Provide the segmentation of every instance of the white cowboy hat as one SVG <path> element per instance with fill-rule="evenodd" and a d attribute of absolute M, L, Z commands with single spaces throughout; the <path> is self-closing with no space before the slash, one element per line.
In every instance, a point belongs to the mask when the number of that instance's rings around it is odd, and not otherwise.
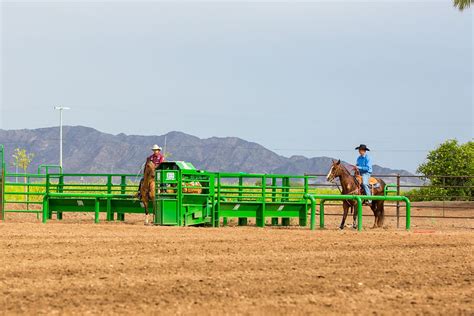
<path fill-rule="evenodd" d="M 156 150 L 160 150 L 161 152 L 162 148 L 161 147 L 155 144 L 156 145 L 152 145 L 154 146 L 150 149 L 154 151 Z"/>

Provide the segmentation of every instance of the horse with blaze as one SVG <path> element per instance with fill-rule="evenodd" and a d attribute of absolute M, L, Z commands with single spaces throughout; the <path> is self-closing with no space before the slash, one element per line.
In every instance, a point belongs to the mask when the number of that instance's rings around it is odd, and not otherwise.
<path fill-rule="evenodd" d="M 332 183 L 335 179 L 339 179 L 342 188 L 341 190 L 343 195 L 364 195 L 361 186 L 362 181 L 357 169 L 354 176 L 342 165 L 340 160 L 333 162 L 326 179 Z M 375 217 L 373 228 L 383 227 L 384 219 L 384 200 L 376 201 L 374 200 L 370 205 Z M 357 228 L 357 213 L 358 211 L 356 206 L 357 202 L 353 200 L 343 200 L 343 208 L 344 214 L 340 225 L 340 229 L 344 229 L 349 208 L 353 209 L 353 228 Z M 384 195 L 385 182 L 381 179 L 377 178 L 371 178 L 371 195 Z"/>

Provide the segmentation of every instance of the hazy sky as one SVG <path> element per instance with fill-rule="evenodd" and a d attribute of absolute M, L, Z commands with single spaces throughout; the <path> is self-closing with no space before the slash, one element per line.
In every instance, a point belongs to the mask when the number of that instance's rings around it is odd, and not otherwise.
<path fill-rule="evenodd" d="M 415 170 L 429 149 L 450 137 L 465 142 L 473 137 L 473 26 L 471 9 L 461 13 L 452 7 L 451 1 L 293 2 L 209 2 L 189 1 L 167 2 L 106 1 L 98 2 L 2 2 L 1 27 L 1 96 L 0 129 L 34 128 L 57 125 L 58 118 L 52 106 L 61 105 L 73 108 L 65 114 L 65 124 L 90 126 L 105 132 L 150 135 L 176 130 L 202 137 L 235 136 L 259 143 L 283 155 L 330 156 L 351 161 L 355 159 L 354 145 L 365 143 L 372 148 L 375 162 L 388 167 Z"/>

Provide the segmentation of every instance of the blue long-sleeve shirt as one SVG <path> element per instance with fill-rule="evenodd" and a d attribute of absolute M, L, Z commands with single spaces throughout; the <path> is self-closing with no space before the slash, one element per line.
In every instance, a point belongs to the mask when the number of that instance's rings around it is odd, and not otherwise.
<path fill-rule="evenodd" d="M 357 158 L 357 160 L 356 164 L 359 168 L 361 174 L 368 173 L 372 173 L 372 159 L 366 152 L 366 154 L 362 156 L 362 155 Z"/>

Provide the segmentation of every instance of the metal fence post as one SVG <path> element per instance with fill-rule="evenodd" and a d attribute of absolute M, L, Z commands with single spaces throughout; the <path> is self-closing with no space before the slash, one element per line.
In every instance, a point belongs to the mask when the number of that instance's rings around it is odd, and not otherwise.
<path fill-rule="evenodd" d="M 115 216 L 114 217 L 114 213 L 112 211 L 112 200 L 109 196 L 106 201 L 106 209 L 107 213 L 106 220 L 109 221 L 113 221 Z M 113 184 L 112 175 L 108 175 L 107 178 L 107 194 L 111 195 L 112 194 L 112 190 Z"/>
<path fill-rule="evenodd" d="M 4 210 L 5 206 L 4 199 L 5 177 L 5 172 L 4 167 L 3 158 L 2 159 L 2 161 L 0 161 L 0 166 L 1 170 L 0 177 L 0 220 L 5 220 L 5 215 Z M 0 152 L 2 155 L 2 157 L 3 157 L 3 145 L 0 145 Z"/>
<path fill-rule="evenodd" d="M 62 193 L 64 192 L 64 177 L 61 172 L 61 175 L 59 177 L 58 184 L 58 188 L 57 192 Z M 63 213 L 59 211 L 56 213 L 58 221 L 63 219 Z M 47 174 L 49 172 L 48 170 L 50 169 L 46 169 Z"/>
<path fill-rule="evenodd" d="M 443 219 L 445 216 L 445 207 L 446 195 L 448 194 L 442 194 L 443 196 L 443 209 L 442 207 Z M 446 185 L 446 178 L 447 177 L 443 176 L 443 187 L 442 189 L 446 192 L 448 192 Z"/>
<path fill-rule="evenodd" d="M 241 176 L 239 176 L 238 187 L 238 201 L 240 201 L 242 200 L 243 190 L 243 184 L 244 186 L 243 177 Z M 248 223 L 248 218 L 240 217 L 242 218 L 238 218 L 238 225 L 241 226 L 246 226 Z"/>
<path fill-rule="evenodd" d="M 400 203 L 398 200 L 396 203 L 396 209 L 397 225 L 397 229 L 400 228 Z M 400 196 L 400 190 L 401 192 L 400 185 L 400 174 L 397 174 L 397 196 Z"/>

